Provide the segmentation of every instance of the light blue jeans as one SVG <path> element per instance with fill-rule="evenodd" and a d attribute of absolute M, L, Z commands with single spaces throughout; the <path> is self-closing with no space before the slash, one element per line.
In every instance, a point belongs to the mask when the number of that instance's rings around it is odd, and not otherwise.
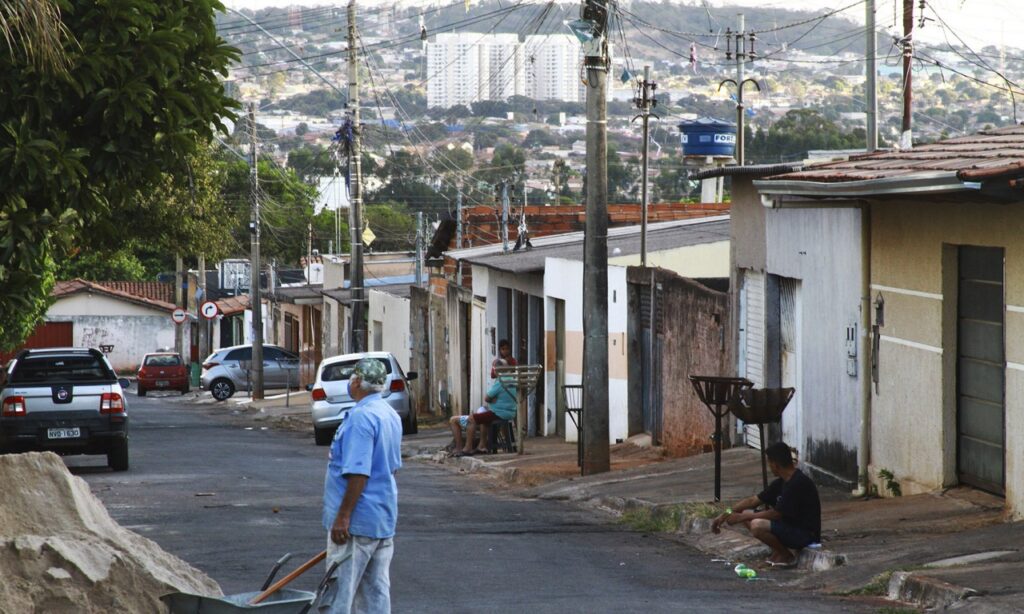
<path fill-rule="evenodd" d="M 328 568 L 337 561 L 341 561 L 336 571 L 332 585 L 327 591 L 318 609 L 323 614 L 387 614 L 391 613 L 389 569 L 395 547 L 392 538 L 381 539 L 353 536 L 343 545 L 335 544 L 328 534 L 326 564 Z"/>

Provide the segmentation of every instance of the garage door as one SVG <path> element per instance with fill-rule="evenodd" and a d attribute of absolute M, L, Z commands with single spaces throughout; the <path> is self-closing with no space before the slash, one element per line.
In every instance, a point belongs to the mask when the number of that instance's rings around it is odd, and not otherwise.
<path fill-rule="evenodd" d="M 5 363 L 23 349 L 30 349 L 73 346 L 73 322 L 44 322 L 38 326 L 32 334 L 20 348 L 8 353 L 0 353 L 0 362 Z"/>

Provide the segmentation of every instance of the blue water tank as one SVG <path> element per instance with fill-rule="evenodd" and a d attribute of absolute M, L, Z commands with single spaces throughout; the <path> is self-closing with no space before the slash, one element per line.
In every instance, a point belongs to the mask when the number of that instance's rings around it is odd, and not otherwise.
<path fill-rule="evenodd" d="M 681 142 L 684 156 L 698 156 L 733 157 L 736 141 L 736 129 L 735 124 L 707 117 L 680 122 L 679 127 L 681 134 Z"/>

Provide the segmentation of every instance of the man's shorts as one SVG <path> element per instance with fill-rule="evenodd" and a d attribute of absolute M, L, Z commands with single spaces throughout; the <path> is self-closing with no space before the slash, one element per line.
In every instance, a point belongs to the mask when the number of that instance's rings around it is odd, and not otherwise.
<path fill-rule="evenodd" d="M 474 421 L 478 424 L 484 425 L 488 425 L 495 421 L 497 417 L 494 413 L 483 407 L 479 407 L 473 414 Z M 469 416 L 464 415 L 459 417 L 459 423 L 462 428 L 468 428 Z"/>
<path fill-rule="evenodd" d="M 787 523 L 781 520 L 771 520 L 771 532 L 785 547 L 793 549 L 801 549 L 814 542 L 814 538 L 810 531 Z"/>

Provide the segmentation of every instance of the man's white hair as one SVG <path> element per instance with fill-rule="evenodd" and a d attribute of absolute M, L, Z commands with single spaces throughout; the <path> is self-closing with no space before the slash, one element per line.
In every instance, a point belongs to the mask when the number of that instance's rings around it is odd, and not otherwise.
<path fill-rule="evenodd" d="M 366 381 L 356 373 L 353 373 L 350 377 L 349 384 L 351 385 L 352 378 L 359 378 L 360 382 L 360 389 L 364 392 L 370 394 L 380 392 L 384 389 L 384 384 L 372 384 Z"/>

